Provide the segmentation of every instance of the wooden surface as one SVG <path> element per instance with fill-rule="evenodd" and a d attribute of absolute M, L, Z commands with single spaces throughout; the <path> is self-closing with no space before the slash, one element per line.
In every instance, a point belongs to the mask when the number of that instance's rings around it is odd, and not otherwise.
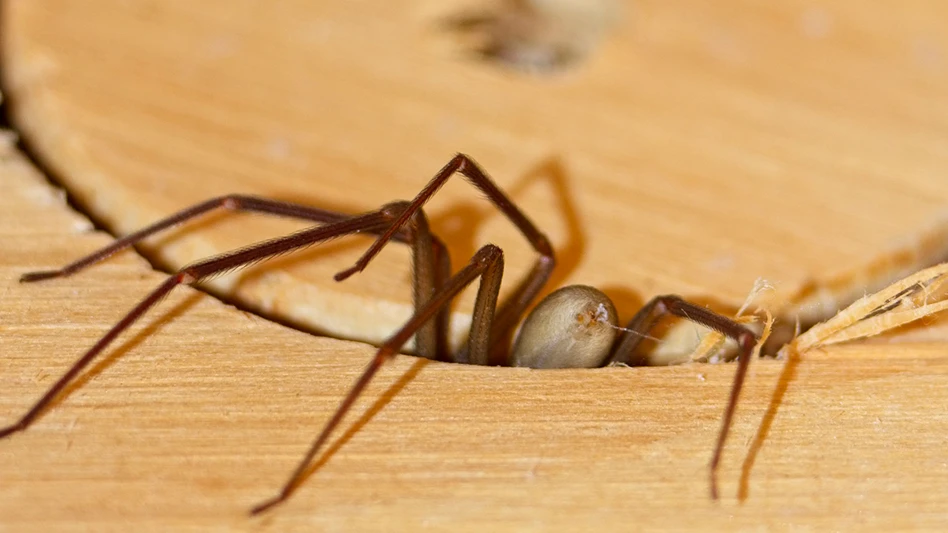
<path fill-rule="evenodd" d="M 410 195 L 456 150 L 473 154 L 551 236 L 564 263 L 555 281 L 603 285 L 627 317 L 646 297 L 665 291 L 736 306 L 759 276 L 785 292 L 866 261 L 944 213 L 948 202 L 947 108 L 938 103 L 948 87 L 948 40 L 940 2 L 904 2 L 897 12 L 877 11 L 860 2 L 782 2 L 777 8 L 736 2 L 642 2 L 585 64 L 555 77 L 529 77 L 465 58 L 463 48 L 438 22 L 464 8 L 449 2 L 373 5 L 338 2 L 258 3 L 6 2 L 3 14 L 3 86 L 14 128 L 91 217 L 120 234 L 216 193 L 249 192 L 358 212 Z M 945 526 L 948 335 L 945 318 L 881 340 L 811 355 L 781 378 L 780 362 L 755 363 L 722 471 L 723 502 L 708 502 L 705 469 L 733 369 L 727 366 L 540 372 L 396 361 L 357 409 L 369 411 L 289 504 L 260 519 L 246 519 L 245 509 L 273 494 L 369 356 L 371 347 L 292 332 L 183 288 L 31 430 L 0 443 L 0 529 L 272 529 L 435 528 L 574 529 L 585 523 L 614 528 L 915 527 Z M 109 241 L 68 209 L 14 149 L 3 151 L 0 222 L 2 422 L 13 421 L 81 351 L 161 278 L 129 253 L 73 279 L 28 286 L 15 283 L 23 271 L 59 266 Z M 394 248 L 356 280 L 338 285 L 327 280 L 360 252 L 362 241 L 341 241 L 219 282 L 252 306 L 339 336 L 377 341 L 407 314 L 407 254 Z M 437 230 L 449 243 L 457 265 L 484 241 L 504 246 L 510 272 L 523 272 L 532 255 L 508 224 L 460 183 L 449 185 L 429 209 Z M 219 217 L 153 245 L 150 257 L 166 267 L 300 226 L 252 217 Z M 455 328 L 462 329 L 470 297 L 459 306 Z"/>

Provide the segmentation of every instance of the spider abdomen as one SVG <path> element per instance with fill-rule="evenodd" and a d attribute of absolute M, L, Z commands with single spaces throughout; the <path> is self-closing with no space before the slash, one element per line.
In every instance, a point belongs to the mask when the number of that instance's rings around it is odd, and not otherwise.
<path fill-rule="evenodd" d="M 592 368 L 601 366 L 609 355 L 616 336 L 616 310 L 611 300 L 599 290 L 586 285 L 575 285 L 562 288 L 550 294 L 540 302 L 523 323 L 513 349 L 511 361 L 511 366 L 538 368 Z"/>

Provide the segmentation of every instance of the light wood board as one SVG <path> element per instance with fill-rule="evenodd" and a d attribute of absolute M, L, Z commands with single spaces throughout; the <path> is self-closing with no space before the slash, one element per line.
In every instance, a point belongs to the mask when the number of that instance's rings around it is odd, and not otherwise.
<path fill-rule="evenodd" d="M 7 8 L 4 53 L 7 89 L 17 126 L 78 202 L 115 233 L 126 233 L 184 207 L 226 192 L 253 193 L 353 212 L 371 210 L 392 199 L 410 198 L 455 151 L 470 153 L 503 185 L 554 242 L 562 263 L 552 284 L 579 282 L 604 287 L 626 316 L 653 294 L 672 292 L 736 306 L 760 276 L 790 294 L 806 280 L 848 269 L 944 214 L 948 203 L 947 154 L 944 142 L 948 110 L 938 104 L 948 89 L 943 7 L 935 3 L 908 3 L 895 13 L 867 11 L 862 2 L 785 2 L 770 8 L 752 2 L 639 4 L 589 61 L 560 77 L 528 77 L 466 59 L 467 51 L 440 25 L 469 6 L 443 2 L 379 5 L 308 1 L 268 3 L 11 2 Z M 214 282 L 254 307 L 334 335 L 378 342 L 409 315 L 407 252 L 393 249 L 355 280 L 337 285 L 330 276 L 350 264 L 364 246 L 347 240 Z M 468 186 L 459 182 L 447 186 L 428 209 L 436 229 L 449 243 L 456 264 L 462 264 L 482 243 L 493 242 L 505 248 L 509 276 L 524 272 L 533 254 L 513 228 Z M 258 217 L 214 217 L 212 222 L 158 241 L 149 255 L 161 265 L 173 266 L 301 227 Z M 469 295 L 453 323 L 463 332 Z M 828 28 L 811 36 L 814 17 Z"/>
<path fill-rule="evenodd" d="M 847 270 L 939 216 L 948 204 L 947 109 L 938 104 L 948 85 L 940 3 L 908 2 L 897 12 L 875 12 L 856 2 L 782 3 L 777 8 L 735 2 L 642 3 L 587 64 L 553 79 L 529 78 L 469 60 L 436 22 L 461 8 L 454 4 L 253 3 L 9 2 L 3 8 L 4 87 L 16 129 L 92 217 L 121 234 L 216 193 L 249 192 L 357 211 L 412 194 L 456 150 L 475 156 L 550 234 L 565 264 L 555 283 L 577 281 L 604 286 L 628 315 L 649 295 L 667 291 L 736 305 L 760 275 L 790 293 L 807 279 Z M 369 346 L 306 336 L 235 311 L 185 288 L 149 321 L 130 345 L 108 353 L 109 363 L 28 431 L 0 444 L 0 525 L 16 529 L 127 529 L 130 524 L 154 529 L 437 528 L 573 529 L 593 523 L 606 527 L 914 527 L 945 525 L 946 321 L 908 331 L 928 344 L 852 346 L 810 356 L 784 378 L 785 393 L 773 396 L 780 363 L 755 364 L 723 470 L 724 502 L 708 502 L 705 469 L 733 368 L 728 366 L 547 372 L 457 367 L 402 358 L 375 385 L 360 410 L 381 397 L 383 408 L 353 433 L 288 505 L 259 520 L 247 520 L 245 509 L 274 492 L 370 354 Z M 80 277 L 28 287 L 15 283 L 23 271 L 60 265 L 109 241 L 88 232 L 12 149 L 3 170 L 2 416 L 11 422 L 106 327 L 161 278 L 126 254 Z M 373 340 L 385 335 L 407 314 L 407 254 L 394 249 L 352 284 L 327 284 L 332 273 L 349 265 L 363 243 L 339 243 L 240 276 L 238 293 L 256 306 L 336 334 Z M 504 245 L 511 271 L 523 271 L 532 256 L 508 225 L 460 184 L 449 186 L 429 211 L 459 262 L 485 241 Z M 153 246 L 153 259 L 169 266 L 300 226 L 246 217 L 222 217 Z M 736 499 L 743 462 L 766 412 L 773 418 L 743 482 L 743 504 Z M 470 299 L 457 309 L 459 330 Z"/>

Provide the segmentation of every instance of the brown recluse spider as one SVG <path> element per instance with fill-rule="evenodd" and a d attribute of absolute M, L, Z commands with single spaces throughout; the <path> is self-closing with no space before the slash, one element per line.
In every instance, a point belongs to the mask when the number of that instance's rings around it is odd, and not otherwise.
<path fill-rule="evenodd" d="M 241 195 L 223 196 L 192 206 L 123 238 L 58 270 L 33 272 L 22 275 L 21 283 L 71 275 L 153 234 L 218 208 L 256 212 L 317 222 L 317 226 L 196 262 L 174 273 L 132 309 L 79 358 L 17 422 L 0 430 L 0 439 L 26 429 L 85 367 L 126 329 L 175 288 L 344 235 L 368 232 L 379 236 L 353 267 L 334 275 L 339 282 L 362 270 L 392 238 L 412 247 L 414 316 L 383 344 L 314 441 L 277 496 L 253 508 L 250 513 L 256 515 L 286 500 L 301 484 L 314 457 L 383 363 L 396 355 L 414 335 L 418 355 L 431 359 L 483 365 L 500 364 L 538 368 L 585 368 L 630 362 L 637 345 L 661 316 L 674 315 L 716 330 L 736 341 L 740 350 L 739 362 L 710 464 L 711 498 L 717 499 L 717 469 L 750 359 L 758 339 L 755 333 L 733 320 L 672 295 L 654 297 L 633 317 L 619 339 L 615 307 L 606 295 L 593 287 L 574 285 L 552 292 L 526 317 L 516 340 L 511 344 L 511 338 L 522 314 L 547 281 L 556 262 L 548 239 L 467 155 L 459 154 L 452 158 L 411 202 L 392 202 L 375 211 L 353 216 L 280 201 Z M 456 172 L 467 178 L 519 229 L 539 255 L 532 268 L 504 302 L 497 304 L 503 268 L 503 252 L 490 243 L 479 249 L 464 268 L 450 276 L 450 261 L 443 243 L 430 232 L 422 207 Z M 453 297 L 480 276 L 469 337 L 465 345 L 452 355 L 447 348 L 447 311 Z"/>

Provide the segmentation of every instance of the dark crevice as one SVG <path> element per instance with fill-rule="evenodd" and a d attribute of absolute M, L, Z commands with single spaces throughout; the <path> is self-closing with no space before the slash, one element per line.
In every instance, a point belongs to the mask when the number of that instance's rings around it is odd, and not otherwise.
<path fill-rule="evenodd" d="M 66 202 L 70 208 L 86 217 L 93 225 L 95 231 L 101 231 L 112 234 L 104 224 L 73 197 L 64 185 L 60 175 L 53 166 L 45 161 L 40 151 L 30 142 L 28 138 L 17 125 L 11 109 L 15 104 L 15 100 L 7 89 L 1 64 L 0 67 L 0 90 L 5 98 L 0 106 L 0 128 L 9 130 L 16 134 L 16 148 L 21 156 L 25 157 L 39 173 L 43 175 L 51 185 L 65 192 Z"/>

